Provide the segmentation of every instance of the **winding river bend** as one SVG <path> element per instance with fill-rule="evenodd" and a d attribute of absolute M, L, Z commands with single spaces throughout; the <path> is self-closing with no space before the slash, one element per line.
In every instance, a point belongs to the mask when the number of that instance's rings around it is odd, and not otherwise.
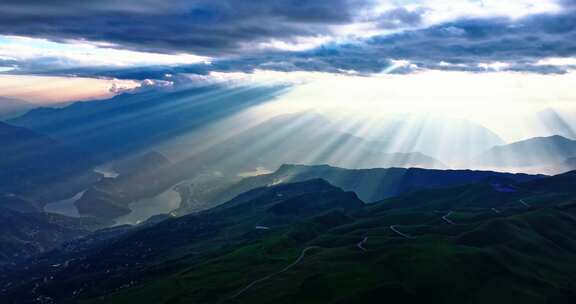
<path fill-rule="evenodd" d="M 130 204 L 132 212 L 115 220 L 116 224 L 137 224 L 148 219 L 152 216 L 160 214 L 167 214 L 180 207 L 181 198 L 179 193 L 173 189 L 175 187 L 170 187 L 169 189 L 153 197 L 139 200 Z M 69 198 L 49 203 L 44 208 L 44 212 L 59 214 L 71 217 L 81 217 L 74 203 L 80 199 L 87 189 L 81 191 Z M 101 174 L 106 178 L 116 178 L 118 173 L 108 169 L 102 168 L 96 168 L 94 171 Z"/>
<path fill-rule="evenodd" d="M 179 207 L 181 202 L 181 197 L 179 193 L 173 189 L 175 187 L 170 187 L 169 189 L 153 197 L 139 200 L 130 204 L 131 213 L 115 219 L 116 225 L 129 224 L 133 225 L 144 221 L 153 216 L 161 214 L 168 214 Z"/>
<path fill-rule="evenodd" d="M 73 196 L 65 199 L 49 203 L 44 206 L 44 211 L 48 213 L 52 213 L 59 214 L 71 217 L 81 217 L 74 203 L 81 198 L 83 194 L 88 190 L 84 189 Z M 93 169 L 94 172 L 101 174 L 105 178 L 115 178 L 119 176 L 117 172 L 112 169 L 110 169 L 103 167 L 98 167 Z"/>
<path fill-rule="evenodd" d="M 115 219 L 116 225 L 127 224 L 137 224 L 155 215 L 162 214 L 167 214 L 178 208 L 180 206 L 181 198 L 180 194 L 171 187 L 171 188 L 156 196 L 139 200 L 130 204 L 131 213 Z M 63 200 L 50 203 L 44 207 L 44 211 L 48 213 L 54 213 L 72 217 L 81 217 L 74 203 L 83 195 L 86 190 L 84 190 L 69 198 Z"/>
<path fill-rule="evenodd" d="M 178 185 L 189 185 L 202 179 L 213 178 L 213 175 L 201 175 L 191 179 L 178 182 L 163 192 L 153 197 L 141 199 L 133 202 L 129 206 L 132 212 L 128 214 L 115 219 L 114 222 L 118 225 L 128 224 L 132 225 L 140 223 L 148 219 L 153 216 L 163 214 L 169 214 L 180 207 L 182 202 L 182 195 L 176 190 Z M 69 198 L 47 204 L 44 208 L 44 212 L 60 214 L 72 217 L 81 217 L 74 203 L 80 199 L 87 189 L 86 189 Z M 93 170 L 107 178 L 116 178 L 118 174 L 110 170 L 99 168 Z M 261 168 L 256 171 L 261 173 Z"/>
<path fill-rule="evenodd" d="M 78 217 L 82 216 L 78 212 L 77 207 L 73 204 L 78 200 L 79 200 L 86 191 L 84 190 L 80 192 L 69 198 L 47 204 L 44 208 L 44 212 L 51 213 L 59 214 L 71 217 Z"/>

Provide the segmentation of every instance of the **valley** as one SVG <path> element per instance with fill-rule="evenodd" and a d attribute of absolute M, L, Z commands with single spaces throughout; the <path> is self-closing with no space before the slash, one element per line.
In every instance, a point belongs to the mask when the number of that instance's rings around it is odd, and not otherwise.
<path fill-rule="evenodd" d="M 38 294 L 55 299 L 74 297 L 90 299 L 87 303 L 122 303 L 136 299 L 145 303 L 181 301 L 266 303 L 291 302 L 303 297 L 309 300 L 307 283 L 327 291 L 317 301 L 354 301 L 380 297 L 384 291 L 395 299 L 412 301 L 420 297 L 446 303 L 487 299 L 498 285 L 485 285 L 495 276 L 503 283 L 519 287 L 506 295 L 511 299 L 570 298 L 570 264 L 575 235 L 555 233 L 555 226 L 563 231 L 575 223 L 573 189 L 559 186 L 573 184 L 575 175 L 571 173 L 514 184 L 517 191 L 501 191 L 489 182 L 417 191 L 366 205 L 353 194 L 334 187 L 320 179 L 254 189 L 220 206 L 197 214 L 164 220 L 156 224 L 144 224 L 112 237 L 100 237 L 104 232 L 70 243 L 64 251 L 57 250 L 27 261 L 30 273 L 17 273 L 21 286 L 10 289 L 13 297 L 35 281 L 26 278 L 50 276 L 55 278 L 39 285 Z M 456 281 L 460 287 L 449 294 L 433 292 L 426 277 L 438 277 L 441 271 L 450 275 L 434 283 L 435 290 L 445 290 Z M 536 279 L 535 269 L 527 266 L 533 258 L 545 263 L 537 269 L 546 269 L 546 281 Z M 347 277 L 357 277 L 363 280 L 344 289 L 335 288 Z M 65 271 L 51 266 L 79 256 L 84 258 L 69 263 Z M 75 270 L 84 272 L 87 280 L 78 280 Z M 541 250 L 523 252 L 528 247 L 539 246 Z M 213 289 L 215 279 L 224 289 Z M 528 285 L 535 293 L 522 293 Z M 254 229 L 257 225 L 266 226 L 269 230 Z M 477 275 L 464 279 L 471 270 Z M 506 262 L 514 256 L 514 265 Z M 545 260 L 553 254 L 559 258 Z M 262 293 L 276 295 L 263 298 Z M 70 291 L 82 290 L 75 295 Z"/>
<path fill-rule="evenodd" d="M 576 0 L 268 0 L 0 0 L 0 304 L 576 304 Z"/>

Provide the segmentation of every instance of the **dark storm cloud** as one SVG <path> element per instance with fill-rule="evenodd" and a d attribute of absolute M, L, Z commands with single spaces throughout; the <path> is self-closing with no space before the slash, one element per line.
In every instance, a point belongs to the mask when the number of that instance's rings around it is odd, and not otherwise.
<path fill-rule="evenodd" d="M 576 0 L 560 0 L 563 6 L 562 12 L 533 15 L 521 19 L 498 18 L 475 18 L 458 20 L 425 28 L 421 28 L 426 8 L 415 10 L 397 8 L 386 11 L 370 20 L 383 29 L 420 27 L 395 34 L 379 36 L 342 43 L 329 43 L 308 51 L 289 52 L 239 47 L 275 39 L 286 41 L 295 37 L 320 35 L 331 31 L 331 26 L 351 23 L 375 2 L 371 0 L 272 0 L 170 1 L 151 0 L 139 1 L 123 1 L 121 6 L 114 6 L 114 1 L 107 0 L 78 2 L 69 0 L 58 0 L 50 2 L 64 8 L 60 11 L 50 9 L 46 1 L 0 1 L 0 32 L 57 39 L 74 38 L 113 42 L 129 48 L 173 53 L 187 51 L 195 53 L 216 56 L 211 65 L 197 64 L 173 67 L 119 68 L 57 68 L 58 60 L 47 58 L 18 63 L 20 73 L 72 74 L 88 76 L 92 75 L 135 79 L 164 78 L 166 74 L 190 73 L 203 75 L 213 71 L 236 71 L 249 72 L 259 69 L 282 71 L 318 71 L 338 73 L 351 72 L 366 74 L 383 72 L 408 73 L 416 68 L 481 72 L 492 69 L 489 64 L 495 62 L 506 63 L 505 70 L 541 73 L 562 73 L 574 67 L 536 64 L 542 59 L 552 57 L 576 57 Z M 413 65 L 397 66 L 394 60 L 409 60 Z M 42 8 L 47 9 L 45 14 L 36 14 Z"/>
<path fill-rule="evenodd" d="M 370 57 L 381 56 L 387 58 L 406 59 L 422 66 L 434 66 L 442 62 L 454 65 L 473 67 L 483 63 L 498 62 L 505 62 L 514 65 L 524 65 L 530 63 L 534 63 L 543 58 L 552 57 L 565 57 L 576 56 L 576 16 L 571 12 L 560 15 L 538 15 L 518 20 L 513 20 L 502 18 L 462 20 L 437 26 L 423 30 L 408 32 L 391 36 L 373 38 L 365 41 L 360 51 L 352 51 L 342 50 L 340 55 L 347 57 L 361 56 Z"/>
<path fill-rule="evenodd" d="M 524 71 L 542 73 L 564 73 L 568 67 L 550 66 L 538 64 L 541 59 L 553 57 L 576 57 L 576 15 L 573 10 L 566 10 L 559 14 L 540 14 L 516 20 L 505 18 L 481 18 L 460 20 L 418 30 L 406 31 L 398 34 L 374 37 L 353 43 L 325 45 L 310 51 L 295 53 L 280 53 L 246 59 L 237 65 L 243 64 L 257 68 L 270 68 L 282 70 L 318 70 L 331 72 L 344 71 L 355 71 L 361 73 L 375 73 L 387 70 L 393 65 L 392 60 L 408 60 L 419 68 L 449 70 L 482 71 L 491 69 L 490 63 L 498 62 L 508 64 L 501 69 L 516 71 Z M 404 68 L 391 71 L 405 73 L 408 69 Z"/>
<path fill-rule="evenodd" d="M 422 24 L 423 20 L 423 15 L 427 9 L 409 10 L 403 7 L 396 8 L 386 11 L 376 18 L 377 23 L 378 27 L 388 29 L 392 29 L 401 28 L 409 26 L 418 26 Z"/>
<path fill-rule="evenodd" d="M 461 20 L 418 30 L 407 31 L 392 35 L 380 36 L 348 43 L 330 43 L 311 50 L 298 52 L 280 51 L 270 51 L 214 60 L 210 65 L 197 64 L 174 67 L 156 67 L 121 69 L 91 68 L 56 70 L 47 68 L 51 63 L 50 59 L 38 60 L 19 66 L 22 73 L 72 74 L 86 76 L 95 75 L 130 79 L 163 78 L 167 74 L 189 73 L 196 74 L 206 74 L 212 71 L 230 72 L 234 71 L 251 72 L 257 69 L 281 71 L 318 71 L 334 73 L 355 72 L 362 74 L 370 74 L 385 71 L 393 73 L 409 73 L 416 68 L 425 69 L 450 70 L 481 72 L 492 69 L 487 64 L 498 62 L 506 63 L 505 70 L 541 73 L 563 73 L 573 67 L 551 66 L 536 64 L 542 59 L 552 57 L 567 57 L 576 56 L 576 20 L 571 12 L 559 15 L 539 15 L 513 21 L 506 18 L 489 18 Z M 395 66 L 395 60 L 409 60 L 413 65 L 405 66 Z"/>
<path fill-rule="evenodd" d="M 330 26 L 350 23 L 360 11 L 369 7 L 373 0 L 266 0 L 178 0 L 174 1 L 156 0 L 132 0 L 122 1 L 100 0 L 87 0 L 83 1 L 63 0 L 48 1 L 42 0 L 8 0 L 0 2 L 0 33 L 5 34 L 38 37 L 56 40 L 65 39 L 80 39 L 109 42 L 128 48 L 168 53 L 187 52 L 209 56 L 237 53 L 248 44 L 269 41 L 273 39 L 289 40 L 298 37 L 309 37 L 330 33 Z"/>

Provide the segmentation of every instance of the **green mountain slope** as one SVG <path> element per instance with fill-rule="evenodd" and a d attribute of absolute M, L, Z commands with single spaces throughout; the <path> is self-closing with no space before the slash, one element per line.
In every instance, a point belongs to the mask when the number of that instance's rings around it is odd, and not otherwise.
<path fill-rule="evenodd" d="M 576 174 L 567 174 L 513 185 L 513 189 L 504 189 L 490 182 L 415 192 L 364 206 L 353 193 L 345 192 L 321 180 L 315 180 L 252 190 L 219 207 L 199 214 L 166 220 L 155 225 L 138 228 L 114 238 L 98 241 L 88 238 L 38 258 L 25 265 L 30 271 L 5 270 L 0 285 L 13 284 L 2 293 L 13 304 L 41 296 L 64 303 L 366 303 L 386 300 L 407 303 L 570 303 L 576 299 L 576 190 L 565 185 L 576 184 Z M 50 267 L 70 261 L 65 268 Z M 29 289 L 38 284 L 33 294 Z"/>

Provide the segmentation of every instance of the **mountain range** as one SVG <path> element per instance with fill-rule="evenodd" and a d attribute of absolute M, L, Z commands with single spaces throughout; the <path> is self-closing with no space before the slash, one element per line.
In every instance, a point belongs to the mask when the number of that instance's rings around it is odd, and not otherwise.
<path fill-rule="evenodd" d="M 21 116 L 9 120 L 8 123 L 40 132 L 86 153 L 97 156 L 102 162 L 129 156 L 171 138 L 190 132 L 208 124 L 263 102 L 284 89 L 284 87 L 272 87 L 268 86 L 246 88 L 240 87 L 224 88 L 220 86 L 191 86 L 184 89 L 175 90 L 167 89 L 149 90 L 143 89 L 136 92 L 123 93 L 107 100 L 76 102 L 62 108 L 42 108 L 34 109 Z"/>
<path fill-rule="evenodd" d="M 65 198 L 73 193 L 98 179 L 98 175 L 89 171 L 91 160 L 81 153 L 51 138 L 27 129 L 10 125 L 0 122 L 0 193 L 12 197 L 19 197 L 33 202 L 34 207 L 40 208 L 49 201 Z"/>
<path fill-rule="evenodd" d="M 340 130 L 333 121 L 324 116 L 309 112 L 301 113 L 282 115 L 272 118 L 212 147 L 202 154 L 193 156 L 192 159 L 203 159 L 205 163 L 215 163 L 216 168 L 224 172 L 237 171 L 249 171 L 256 167 L 262 167 L 274 169 L 285 163 L 322 164 L 326 163 L 347 168 L 402 167 L 447 168 L 441 161 L 417 151 L 398 152 L 385 147 L 386 143 L 368 140 Z"/>
<path fill-rule="evenodd" d="M 478 157 L 478 163 L 484 166 L 503 169 L 510 168 L 522 169 L 523 168 L 537 168 L 544 172 L 548 169 L 553 169 L 554 165 L 562 163 L 568 159 L 576 156 L 576 141 L 559 135 L 554 136 L 531 138 L 529 139 L 504 145 L 496 146 L 486 152 Z"/>
<path fill-rule="evenodd" d="M 0 97 L 0 120 L 4 120 L 12 118 L 19 116 L 32 109 L 38 107 L 37 105 L 18 99 L 4 97 Z"/>
<path fill-rule="evenodd" d="M 576 206 L 574 201 L 576 173 L 570 172 L 562 175 L 509 184 L 506 188 L 496 185 L 494 180 L 451 187 L 416 191 L 366 205 L 352 192 L 346 192 L 321 179 L 317 179 L 253 189 L 215 208 L 196 214 L 162 220 L 158 223 L 130 228 L 120 233 L 105 231 L 86 236 L 12 267 L 5 267 L 0 276 L 1 295 L 6 303 L 20 303 L 39 298 L 55 302 L 124 303 L 136 300 L 141 303 L 217 303 L 226 302 L 249 303 L 366 303 L 385 298 L 401 302 L 459 303 L 512 302 L 529 302 L 568 303 L 576 299 L 574 270 L 576 246 Z"/>
<path fill-rule="evenodd" d="M 282 165 L 278 170 L 272 173 L 243 178 L 230 178 L 223 176 L 198 176 L 188 182 L 173 181 L 176 186 L 172 186 L 180 195 L 180 207 L 174 210 L 177 214 L 182 215 L 214 207 L 242 193 L 254 188 L 286 182 L 295 182 L 313 179 L 323 179 L 347 191 L 354 191 L 365 202 L 370 203 L 408 192 L 429 188 L 446 187 L 490 180 L 504 184 L 537 179 L 543 175 L 514 174 L 485 171 L 457 170 L 439 170 L 412 168 L 362 169 L 346 169 L 324 165 L 315 166 L 295 165 Z M 75 203 L 80 213 L 108 220 L 112 220 L 139 208 L 141 199 L 157 195 L 171 188 L 166 182 L 166 176 L 175 171 L 166 161 L 157 166 L 149 166 L 150 162 L 143 163 L 141 167 L 146 170 L 127 175 L 121 174 L 116 178 L 105 178 L 88 189 Z M 162 158 L 159 153 L 151 154 L 145 154 L 139 159 Z"/>
<path fill-rule="evenodd" d="M 470 166 L 477 155 L 497 145 L 506 144 L 496 133 L 481 125 L 468 120 L 453 118 L 448 115 L 428 114 L 389 114 L 370 119 L 361 116 L 349 115 L 338 115 L 339 122 L 357 122 L 349 131 L 353 134 L 382 144 L 374 146 L 380 151 L 397 152 L 420 152 L 435 158 L 451 166 Z"/>
<path fill-rule="evenodd" d="M 258 166 L 276 168 L 283 163 L 328 164 L 351 168 L 390 167 L 411 167 L 444 168 L 455 162 L 467 163 L 479 153 L 503 142 L 496 134 L 481 126 L 468 121 L 436 116 L 408 115 L 393 115 L 370 124 L 370 133 L 360 127 L 367 118 L 350 115 L 343 117 L 328 117 L 310 112 L 277 116 L 221 143 L 198 155 L 194 154 L 188 157 L 221 163 L 222 158 L 227 160 L 228 167 L 249 163 L 251 170 Z M 11 119 L 9 123 L 45 134 L 104 161 L 130 156 L 185 134 L 191 134 L 219 119 L 231 116 L 286 89 L 282 87 L 226 88 L 209 86 L 205 87 L 193 87 L 183 90 L 143 90 L 118 95 L 108 100 L 77 102 L 62 108 L 41 108 L 32 110 L 24 115 Z M 344 120 L 350 121 L 345 128 L 339 122 Z"/>
<path fill-rule="evenodd" d="M 485 171 L 459 170 L 435 170 L 415 168 L 402 168 L 346 169 L 324 165 L 316 166 L 294 165 L 282 165 L 278 170 L 270 174 L 266 174 L 245 178 L 222 193 L 220 200 L 224 201 L 250 189 L 281 183 L 303 181 L 311 179 L 323 179 L 340 188 L 357 193 L 360 199 L 367 203 L 371 203 L 408 192 L 431 188 L 440 188 L 491 180 L 502 183 L 524 182 L 544 177 L 543 176 L 523 174 L 514 174 Z"/>
<path fill-rule="evenodd" d="M 200 162 L 225 172 L 250 171 L 262 166 L 272 171 L 283 163 L 326 164 L 349 168 L 399 167 L 448 168 L 494 168 L 502 164 L 511 167 L 526 166 L 554 157 L 550 153 L 545 157 L 545 151 L 538 149 L 533 157 L 504 164 L 499 155 L 508 156 L 509 152 L 499 152 L 501 146 L 507 146 L 501 138 L 487 128 L 469 121 L 436 115 L 412 114 L 389 114 L 379 119 L 349 114 L 332 115 L 303 112 L 278 116 L 248 129 L 211 147 L 206 151 L 185 153 L 186 147 L 178 146 L 179 159 L 186 158 L 193 159 L 188 163 Z M 164 154 L 171 155 L 170 147 L 165 152 L 158 146 L 182 135 L 199 133 L 201 128 L 221 119 L 229 117 L 282 91 L 286 87 L 226 88 L 215 86 L 196 87 L 177 90 L 142 90 L 121 94 L 108 100 L 76 102 L 61 108 L 39 108 L 9 120 L 10 124 L 27 128 L 51 137 L 78 151 L 104 162 L 145 152 L 153 148 Z M 562 134 L 569 129 L 566 121 L 557 117 L 556 122 L 564 126 Z M 557 138 L 543 144 L 562 145 Z M 551 110 L 540 115 L 548 117 L 558 112 Z"/>
<path fill-rule="evenodd" d="M 573 167 L 576 141 L 562 136 L 538 137 L 507 144 L 487 129 L 468 122 L 435 117 L 405 116 L 370 122 L 369 132 L 353 122 L 343 126 L 337 118 L 308 112 L 273 117 L 173 161 L 162 143 L 186 133 L 192 132 L 262 101 L 282 88 L 242 90 L 195 87 L 185 92 L 141 92 L 122 94 L 110 100 L 75 103 L 61 109 L 38 109 L 11 120 L 15 125 L 0 122 L 0 302 L 5 303 L 285 303 L 362 303 L 379 301 L 449 303 L 522 302 L 570 303 L 575 300 L 576 207 L 575 171 L 553 176 L 470 170 L 446 170 L 457 163 L 499 170 L 561 173 Z M 73 216 L 45 212 L 45 206 L 63 201 L 78 214 Z M 214 98 L 223 108 L 208 106 L 204 98 Z M 229 110 L 237 98 L 247 101 Z"/>

